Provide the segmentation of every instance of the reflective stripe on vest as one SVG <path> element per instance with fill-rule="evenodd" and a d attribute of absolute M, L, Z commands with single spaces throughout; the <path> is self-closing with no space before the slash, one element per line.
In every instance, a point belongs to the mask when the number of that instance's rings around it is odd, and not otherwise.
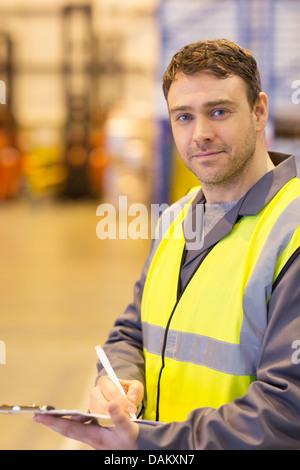
<path fill-rule="evenodd" d="M 246 393 L 250 383 L 255 377 L 257 363 L 263 338 L 267 325 L 267 305 L 275 279 L 292 254 L 300 245 L 300 181 L 294 177 L 256 216 L 244 216 L 237 222 L 231 233 L 218 242 L 205 258 L 194 274 L 181 297 L 177 300 L 177 288 L 184 245 L 184 236 L 181 227 L 181 238 L 174 236 L 182 225 L 182 213 L 171 225 L 155 248 L 144 289 L 142 303 L 142 314 L 146 376 L 147 402 L 144 419 L 158 419 L 162 421 L 184 420 L 192 409 L 205 406 L 218 407 Z M 188 212 L 188 204 L 183 211 Z"/>

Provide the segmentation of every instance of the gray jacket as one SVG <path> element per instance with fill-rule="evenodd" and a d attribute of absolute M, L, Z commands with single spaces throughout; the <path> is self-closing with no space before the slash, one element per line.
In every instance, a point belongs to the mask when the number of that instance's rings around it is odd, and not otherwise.
<path fill-rule="evenodd" d="M 274 284 L 272 293 L 268 306 L 268 325 L 261 350 L 257 370 L 257 380 L 251 384 L 245 395 L 217 409 L 207 407 L 193 410 L 184 422 L 160 423 L 145 423 L 141 420 L 138 442 L 138 449 L 157 450 L 244 449 L 300 449 L 300 277 L 300 247 L 290 259 Z M 235 206 L 216 225 L 206 237 L 202 248 L 197 252 L 187 253 L 181 272 L 180 282 L 182 287 L 186 284 L 195 267 L 213 246 L 230 231 L 241 216 L 257 214 L 274 195 L 291 179 L 296 176 L 296 167 L 294 157 L 282 154 L 270 152 L 275 168 L 261 178 Z M 142 293 L 151 257 L 151 249 L 140 278 L 134 287 L 134 300 L 117 320 L 104 347 L 119 378 L 139 380 L 145 384 L 142 330 L 140 312 Z M 206 201 L 201 190 L 193 203 L 200 204 Z M 101 366 L 97 365 L 101 374 Z"/>

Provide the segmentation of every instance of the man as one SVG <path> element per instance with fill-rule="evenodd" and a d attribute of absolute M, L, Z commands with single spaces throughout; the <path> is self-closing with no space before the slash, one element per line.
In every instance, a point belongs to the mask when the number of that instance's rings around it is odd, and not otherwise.
<path fill-rule="evenodd" d="M 98 449 L 300 449 L 300 367 L 294 356 L 300 336 L 299 306 L 300 302 L 300 187 L 293 156 L 267 152 L 264 135 L 268 114 L 268 98 L 262 91 L 256 63 L 251 53 L 226 40 L 192 43 L 175 54 L 164 76 L 163 85 L 175 142 L 185 164 L 199 179 L 201 186 L 181 200 L 183 212 L 154 242 L 140 280 L 136 284 L 134 301 L 116 322 L 105 348 L 127 394 L 124 399 L 100 368 L 100 379 L 91 394 L 90 411 L 110 414 L 116 426 L 111 429 L 45 416 L 35 418 L 65 435 L 88 443 Z M 204 209 L 204 244 L 193 249 L 188 243 L 181 228 L 201 204 Z M 131 422 L 129 413 L 141 412 L 145 421 Z M 179 229 L 182 236 L 173 235 Z"/>

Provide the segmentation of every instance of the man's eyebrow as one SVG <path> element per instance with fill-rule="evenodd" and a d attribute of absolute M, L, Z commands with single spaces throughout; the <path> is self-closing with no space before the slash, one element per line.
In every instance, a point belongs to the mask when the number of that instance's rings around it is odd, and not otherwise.
<path fill-rule="evenodd" d="M 203 107 L 207 108 L 211 108 L 217 106 L 236 106 L 236 103 L 233 101 L 229 99 L 220 99 L 216 100 L 210 101 L 204 104 Z"/>
<path fill-rule="evenodd" d="M 184 105 L 182 106 L 175 106 L 169 109 L 170 114 L 172 114 L 178 112 L 185 112 L 193 110 L 191 106 Z"/>
<path fill-rule="evenodd" d="M 215 100 L 209 101 L 203 104 L 204 109 L 205 108 L 212 108 L 218 106 L 228 106 L 235 107 L 236 103 L 233 101 L 229 99 L 219 99 Z M 179 112 L 188 112 L 193 110 L 193 107 L 188 105 L 179 105 L 173 107 L 169 109 L 169 113 L 172 114 Z"/>

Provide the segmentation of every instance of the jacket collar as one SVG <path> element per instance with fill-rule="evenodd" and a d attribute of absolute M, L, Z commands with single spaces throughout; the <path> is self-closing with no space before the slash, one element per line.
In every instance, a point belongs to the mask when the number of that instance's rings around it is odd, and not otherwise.
<path fill-rule="evenodd" d="M 278 192 L 288 181 L 297 176 L 297 170 L 294 156 L 276 152 L 269 152 L 270 157 L 275 166 L 272 170 L 265 174 L 237 203 L 213 228 L 207 235 L 204 240 L 204 244 L 200 251 L 203 252 L 217 243 L 223 237 L 230 233 L 238 219 L 243 216 L 247 216 L 256 215 Z M 192 213 L 197 204 L 205 204 L 205 197 L 201 188 L 198 194 L 192 204 Z"/>
<path fill-rule="evenodd" d="M 293 156 L 275 152 L 269 152 L 270 157 L 275 166 L 275 168 L 266 174 L 251 188 L 244 197 L 239 210 L 239 215 L 255 215 L 278 193 L 281 188 L 297 175 L 297 172 L 295 160 Z"/>

